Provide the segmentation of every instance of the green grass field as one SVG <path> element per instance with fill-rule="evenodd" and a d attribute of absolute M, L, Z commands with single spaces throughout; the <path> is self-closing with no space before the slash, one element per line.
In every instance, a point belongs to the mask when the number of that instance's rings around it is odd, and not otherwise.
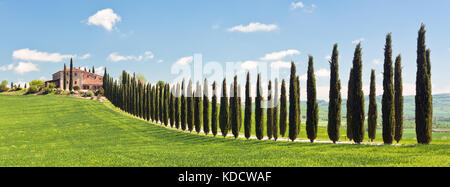
<path fill-rule="evenodd" d="M 383 146 L 343 144 L 301 143 L 248 140 L 237 140 L 230 138 L 216 137 L 191 134 L 169 129 L 140 120 L 112 108 L 110 104 L 94 101 L 61 96 L 10 96 L 0 95 L 0 166 L 226 166 L 360 166 L 450 166 L 450 140 L 447 141 L 448 133 L 433 134 L 433 145 L 414 145 L 415 137 L 414 130 L 406 129 L 404 142 L 409 145 L 395 146 Z M 323 140 L 328 140 L 325 127 L 320 127 L 318 139 Z M 305 133 L 303 125 L 300 138 L 304 139 Z M 345 133 L 345 128 L 340 130 Z"/>

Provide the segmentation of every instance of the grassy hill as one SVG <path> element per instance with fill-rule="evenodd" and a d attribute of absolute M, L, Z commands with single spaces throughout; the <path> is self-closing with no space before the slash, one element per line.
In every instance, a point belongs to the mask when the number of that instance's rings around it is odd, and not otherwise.
<path fill-rule="evenodd" d="M 277 142 L 271 141 L 246 140 L 190 134 L 166 128 L 137 119 L 117 110 L 107 103 L 68 97 L 48 96 L 0 96 L 0 166 L 226 166 L 382 166 L 450 166 L 450 143 L 446 138 L 448 134 L 434 135 L 433 145 L 376 146 L 366 145 Z M 322 128 L 319 131 L 319 139 L 326 139 L 326 129 Z M 405 141 L 413 141 L 413 136 L 405 135 Z M 304 129 L 300 138 L 305 138 Z"/>

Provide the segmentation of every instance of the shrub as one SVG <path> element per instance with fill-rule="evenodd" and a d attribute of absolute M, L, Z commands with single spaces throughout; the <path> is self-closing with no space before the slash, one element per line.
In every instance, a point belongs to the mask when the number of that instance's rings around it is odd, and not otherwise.
<path fill-rule="evenodd" d="M 56 89 L 55 94 L 61 95 L 63 92 L 63 90 L 61 89 Z"/>
<path fill-rule="evenodd" d="M 0 87 L 0 92 L 4 92 L 9 90 L 7 86 L 8 82 L 4 80 L 4 81 L 1 82 Z"/>
<path fill-rule="evenodd" d="M 49 83 L 48 87 L 51 89 L 53 89 L 57 86 L 53 83 Z"/>
<path fill-rule="evenodd" d="M 43 88 L 43 93 L 46 94 L 50 94 L 52 91 L 52 89 L 45 87 L 47 88 Z"/>
<path fill-rule="evenodd" d="M 36 93 L 40 90 L 39 89 L 36 85 L 31 85 L 30 83 L 30 87 L 28 89 L 27 93 L 30 94 Z"/>
<path fill-rule="evenodd" d="M 79 86 L 75 86 L 72 88 L 76 91 L 79 91 L 81 88 Z"/>
<path fill-rule="evenodd" d="M 69 91 L 64 91 L 60 94 L 65 95 L 70 95 L 71 92 Z"/>
<path fill-rule="evenodd" d="M 98 89 L 96 93 L 96 96 L 103 96 L 104 95 L 104 91 L 103 87 L 102 87 Z"/>
<path fill-rule="evenodd" d="M 45 85 L 45 83 L 43 81 L 39 80 L 34 80 L 29 83 L 30 87 L 33 86 L 35 86 L 39 89 L 43 88 Z"/>
<path fill-rule="evenodd" d="M 92 91 L 88 91 L 84 93 L 84 97 L 94 97 L 95 95 Z"/>

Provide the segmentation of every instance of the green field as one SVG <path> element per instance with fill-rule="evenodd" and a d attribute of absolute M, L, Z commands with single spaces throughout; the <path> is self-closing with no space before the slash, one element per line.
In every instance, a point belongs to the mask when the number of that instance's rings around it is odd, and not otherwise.
<path fill-rule="evenodd" d="M 137 119 L 115 109 L 108 103 L 61 96 L 10 96 L 0 95 L 0 166 L 226 166 L 377 166 L 450 166 L 450 142 L 448 133 L 434 134 L 432 145 L 414 145 L 415 139 L 414 130 L 406 129 L 404 142 L 409 145 L 395 146 L 380 146 L 366 145 L 283 142 L 248 140 L 237 140 L 230 138 L 216 137 L 191 134 L 169 129 Z M 323 126 L 319 131 L 319 140 L 328 140 L 326 130 Z M 303 128 L 300 138 L 304 139 L 305 133 Z M 345 128 L 340 131 L 345 133 Z"/>

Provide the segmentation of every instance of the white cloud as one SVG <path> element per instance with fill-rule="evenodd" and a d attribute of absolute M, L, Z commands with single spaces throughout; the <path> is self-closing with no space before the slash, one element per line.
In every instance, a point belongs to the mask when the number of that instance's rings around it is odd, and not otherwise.
<path fill-rule="evenodd" d="M 14 64 L 10 64 L 8 65 L 0 66 L 0 71 L 4 71 L 11 70 L 14 68 Z"/>
<path fill-rule="evenodd" d="M 29 72 L 35 71 L 39 71 L 39 68 L 38 70 L 37 65 L 30 62 L 19 62 L 18 66 L 14 68 L 14 71 L 19 74 L 23 74 Z"/>
<path fill-rule="evenodd" d="M 357 44 L 362 42 L 365 41 L 365 38 L 360 38 L 356 40 L 354 40 L 353 39 L 352 44 Z"/>
<path fill-rule="evenodd" d="M 82 55 L 79 59 L 83 60 L 87 59 L 91 57 L 91 54 L 87 53 L 87 54 Z"/>
<path fill-rule="evenodd" d="M 290 62 L 282 61 L 277 61 L 272 63 L 271 64 L 271 68 L 280 68 L 278 69 L 283 68 L 289 68 L 291 67 L 291 63 Z"/>
<path fill-rule="evenodd" d="M 229 32 L 233 32 L 235 31 L 247 33 L 251 32 L 255 32 L 262 31 L 267 32 L 272 31 L 278 29 L 278 26 L 274 24 L 264 24 L 257 22 L 253 22 L 246 26 L 243 26 L 242 24 L 228 29 Z"/>
<path fill-rule="evenodd" d="M 58 53 L 54 53 L 40 52 L 36 50 L 31 50 L 28 48 L 24 48 L 26 49 L 21 49 L 13 51 L 13 58 L 15 59 L 31 61 L 53 62 L 60 62 L 66 59 L 68 59 L 74 56 L 74 55 L 65 54 L 65 55 Z"/>
<path fill-rule="evenodd" d="M 296 10 L 294 9 L 300 8 L 304 8 L 304 4 L 301 2 L 292 2 L 291 5 L 291 9 Z"/>
<path fill-rule="evenodd" d="M 111 31 L 114 27 L 116 23 L 121 21 L 121 17 L 116 14 L 112 9 L 108 8 L 99 11 L 95 14 L 89 17 L 88 20 L 88 25 L 94 25 L 101 26 L 107 30 L 107 31 Z"/>
<path fill-rule="evenodd" d="M 294 49 L 290 49 L 290 50 L 281 51 L 277 52 L 272 52 L 274 53 L 267 54 L 263 57 L 260 59 L 266 61 L 280 60 L 288 56 L 291 56 L 300 54 L 300 51 Z"/>
<path fill-rule="evenodd" d="M 331 58 L 333 58 L 329 55 L 328 55 L 324 57 L 327 61 L 331 61 Z"/>
<path fill-rule="evenodd" d="M 313 13 L 314 11 L 317 7 L 315 4 L 311 4 L 310 6 L 307 6 L 301 2 L 292 2 L 290 8 L 292 9 L 290 10 L 302 9 L 306 13 Z"/>
<path fill-rule="evenodd" d="M 110 54 L 107 59 L 113 62 L 128 61 L 132 60 L 136 61 L 149 60 L 154 58 L 154 54 L 150 51 L 147 51 L 143 54 L 145 55 L 133 56 L 122 56 L 120 55 L 116 52 Z"/>
<path fill-rule="evenodd" d="M 143 57 L 147 60 L 154 59 L 154 55 L 151 51 L 147 51 L 144 53 L 145 57 Z"/>
<path fill-rule="evenodd" d="M 179 59 L 175 62 L 175 64 L 180 65 L 186 65 L 190 64 L 193 60 L 193 56 L 186 56 L 188 57 L 183 57 Z"/>
<path fill-rule="evenodd" d="M 316 71 L 315 70 L 315 75 L 316 79 L 322 78 L 325 77 L 329 77 L 330 75 L 330 71 L 327 69 L 320 69 Z M 301 79 L 299 80 L 306 81 L 307 79 L 307 74 L 304 74 L 299 77 Z"/>
<path fill-rule="evenodd" d="M 95 68 L 95 72 L 96 74 L 103 75 L 104 71 L 105 66 L 104 68 L 104 66 L 100 66 L 100 67 Z"/>
<path fill-rule="evenodd" d="M 165 61 L 161 59 L 157 61 L 157 63 L 161 63 Z"/>
<path fill-rule="evenodd" d="M 241 64 L 241 68 L 244 69 L 249 70 L 257 68 L 257 67 L 259 63 L 260 62 L 254 61 L 246 61 Z"/>
<path fill-rule="evenodd" d="M 371 62 L 375 65 L 378 65 L 382 63 L 380 59 L 375 59 Z"/>

